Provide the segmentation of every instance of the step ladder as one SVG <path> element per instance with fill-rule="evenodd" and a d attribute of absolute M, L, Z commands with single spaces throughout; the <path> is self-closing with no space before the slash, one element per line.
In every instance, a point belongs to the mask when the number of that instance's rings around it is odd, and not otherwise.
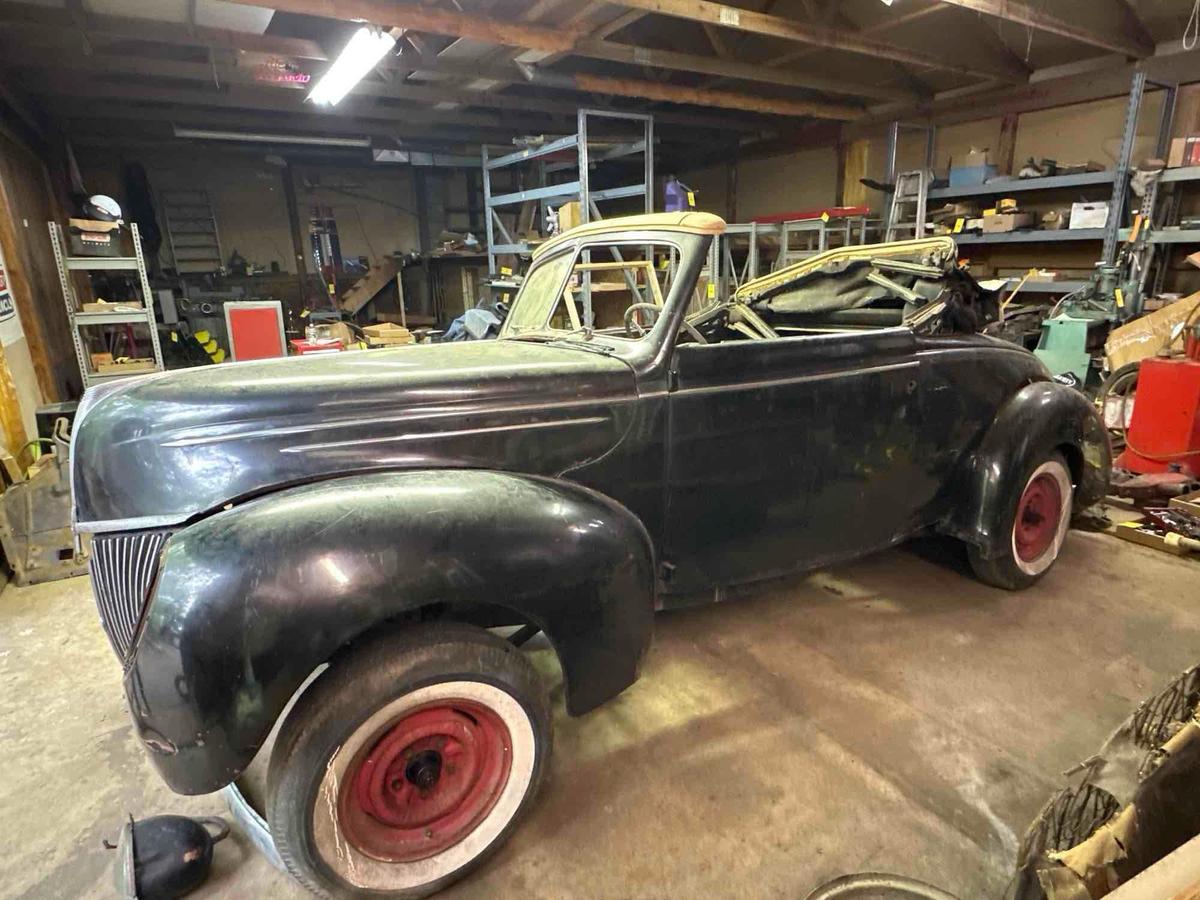
<path fill-rule="evenodd" d="M 134 255 L 129 257 L 68 256 L 63 232 L 57 221 L 49 221 L 48 227 L 78 363 L 85 389 L 109 380 L 165 370 L 153 304 L 153 295 L 150 288 L 137 223 L 130 224 Z M 90 351 L 90 334 L 83 330 L 103 327 L 111 332 L 113 326 L 122 327 L 144 326 L 147 331 L 153 362 L 152 366 L 122 368 L 115 365 L 104 371 L 93 366 Z M 113 310 L 85 312 L 73 284 L 72 272 L 102 272 L 123 271 L 136 278 L 141 299 L 141 308 L 116 306 Z"/>
<path fill-rule="evenodd" d="M 930 173 L 927 169 L 901 172 L 897 175 L 888 216 L 884 242 L 890 242 L 910 236 L 915 239 L 924 237 L 926 225 L 926 212 Z M 910 213 L 913 218 L 906 218 Z"/>
<path fill-rule="evenodd" d="M 207 191 L 199 189 L 161 191 L 159 196 L 176 271 L 180 274 L 203 274 L 220 271 L 224 262 L 215 219 Z"/>

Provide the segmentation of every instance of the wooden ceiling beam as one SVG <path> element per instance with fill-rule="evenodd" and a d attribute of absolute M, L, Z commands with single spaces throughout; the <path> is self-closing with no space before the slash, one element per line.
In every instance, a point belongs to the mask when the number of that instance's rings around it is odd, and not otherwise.
<path fill-rule="evenodd" d="M 796 100 L 748 95 L 743 93 L 697 88 L 632 79 L 590 75 L 585 73 L 559 74 L 555 72 L 535 75 L 534 83 L 565 87 L 602 94 L 632 97 L 659 102 L 681 103 L 787 117 L 815 118 L 848 121 L 860 118 L 864 111 L 858 107 L 814 101 Z"/>
<path fill-rule="evenodd" d="M 102 82 L 52 76 L 39 69 L 34 90 L 37 96 L 80 96 L 98 99 L 171 103 L 215 108 L 314 115 L 314 107 L 306 106 L 298 93 L 239 85 L 227 85 L 225 90 L 217 91 L 178 87 Z M 418 107 L 389 106 L 375 102 L 376 98 L 346 99 L 332 111 L 317 113 L 317 117 L 345 118 L 349 117 L 364 120 L 401 121 L 413 123 L 458 125 L 492 129 L 511 137 L 514 132 L 538 132 L 548 130 L 571 131 L 574 127 L 574 116 L 549 115 L 534 118 L 453 110 L 441 111 Z"/>
<path fill-rule="evenodd" d="M 648 65 L 653 67 L 830 93 L 877 99 L 916 99 L 914 92 L 882 85 L 857 82 L 809 73 L 770 68 L 759 63 L 750 63 L 649 48 L 608 41 L 587 40 L 581 43 L 576 53 L 590 58 L 633 65 Z"/>
<path fill-rule="evenodd" d="M 575 54 L 603 61 L 673 70 L 878 100 L 917 99 L 912 92 L 873 84 L 859 83 L 812 74 L 770 69 L 761 65 L 642 47 L 588 37 L 573 50 Z M 314 41 L 198 27 L 193 31 L 185 26 L 134 19 L 87 14 L 86 19 L 87 34 L 99 39 L 136 41 L 176 46 L 200 47 L 237 53 L 256 53 L 307 60 L 327 61 L 327 52 Z M 64 9 L 0 0 L 0 32 L 13 29 L 27 35 L 40 33 L 84 43 L 85 37 Z M 386 60 L 384 65 L 410 72 L 417 68 L 478 79 L 483 78 L 506 82 L 520 79 L 511 64 L 478 64 L 439 58 L 435 53 L 422 53 L 415 60 L 404 55 Z M 638 11 L 636 18 L 647 15 Z"/>
<path fill-rule="evenodd" d="M 575 55 L 595 59 L 719 75 L 853 96 L 878 97 L 878 91 L 871 86 L 842 79 L 787 72 L 787 82 L 779 80 L 781 73 L 767 71 L 756 63 L 736 63 L 698 55 L 676 53 L 594 39 L 585 35 L 581 27 L 551 28 L 510 22 L 385 0 L 228 0 L 242 5 L 260 5 L 267 1 L 275 10 L 342 20 L 355 19 L 498 44 L 506 44 L 551 54 Z"/>
<path fill-rule="evenodd" d="M 1 2 L 0 7 L 0 27 L 70 29 L 85 43 L 87 35 L 160 43 L 173 46 L 195 46 L 233 51 L 258 52 L 307 59 L 325 60 L 329 55 L 314 41 L 199 26 L 195 27 L 140 18 L 108 16 L 84 12 L 77 18 L 65 9 L 18 2 Z"/>
<path fill-rule="evenodd" d="M 942 0 L 959 7 L 1110 51 L 1137 58 L 1148 57 L 1154 53 L 1154 46 L 1144 33 L 1140 36 L 1134 31 L 1128 30 L 1118 33 L 1100 31 L 1078 22 L 1059 18 L 1041 9 L 1017 0 Z"/>
<path fill-rule="evenodd" d="M 221 64 L 98 54 L 89 57 L 49 55 L 38 47 L 5 45 L 0 52 L 0 67 L 20 67 L 58 72 L 63 69 L 143 76 L 149 79 L 180 79 L 212 84 L 215 75 L 219 83 L 247 85 L 264 90 L 285 91 L 292 95 L 307 93 L 307 85 L 258 81 L 253 65 Z M 461 106 L 574 116 L 580 104 L 575 100 L 444 87 L 436 83 L 404 82 L 394 79 L 388 82 L 364 81 L 355 90 L 356 95 L 423 103 L 428 105 L 451 103 Z M 769 120 L 752 119 L 748 116 L 711 115 L 672 111 L 658 115 L 659 122 L 687 128 L 742 132 L 767 132 L 775 128 Z M 591 90 L 570 84 L 548 84 L 550 88 L 564 87 L 574 91 Z M 523 79 L 518 68 L 514 66 L 507 73 L 509 77 Z"/>
<path fill-rule="evenodd" d="M 923 4 L 913 4 L 897 14 L 889 14 L 885 19 L 859 30 L 862 35 L 882 34 L 896 27 L 923 19 L 932 14 L 949 8 L 940 0 L 923 0 Z M 806 46 L 776 56 L 766 62 L 767 66 L 776 67 L 817 55 L 827 48 Z"/>
<path fill-rule="evenodd" d="M 1027 75 L 1024 71 L 1006 64 L 986 65 L 954 63 L 940 56 L 895 45 L 858 32 L 823 24 L 807 22 L 730 6 L 708 0 L 612 0 L 616 5 L 647 11 L 699 23 L 706 23 L 754 34 L 889 60 L 923 68 L 949 71 L 974 77 L 1001 78 L 1013 81 L 1023 81 Z"/>
<path fill-rule="evenodd" d="M 61 122 L 109 121 L 116 122 L 155 122 L 178 126 L 275 134 L 301 134 L 338 137 L 368 137 L 382 146 L 410 146 L 437 143 L 443 147 L 482 143 L 502 138 L 502 133 L 495 130 L 450 125 L 413 127 L 405 123 L 389 120 L 369 121 L 333 119 L 328 116 L 287 114 L 273 117 L 260 111 L 244 112 L 233 109 L 208 109 L 172 104 L 139 104 L 131 101 L 112 108 L 106 108 L 85 99 L 56 96 L 45 98 L 44 103 Z"/>

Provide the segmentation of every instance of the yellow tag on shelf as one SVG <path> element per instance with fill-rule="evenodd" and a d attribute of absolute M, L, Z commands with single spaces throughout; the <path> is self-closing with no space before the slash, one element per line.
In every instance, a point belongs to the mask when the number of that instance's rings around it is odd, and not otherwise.
<path fill-rule="evenodd" d="M 953 228 L 953 233 L 957 234 L 961 233 L 965 224 L 965 218 L 960 217 L 955 220 Z"/>
<path fill-rule="evenodd" d="M 179 338 L 178 333 L 174 331 L 170 331 L 170 338 L 172 342 L 178 342 Z"/>
<path fill-rule="evenodd" d="M 827 223 L 830 219 L 829 213 L 827 211 L 823 211 L 820 217 L 821 221 Z"/>
<path fill-rule="evenodd" d="M 499 271 L 502 276 L 511 276 L 512 272 L 511 268 L 502 266 Z"/>
<path fill-rule="evenodd" d="M 301 318 L 305 318 L 309 316 L 310 312 L 308 309 L 304 309 L 299 314 Z"/>
<path fill-rule="evenodd" d="M 1114 293 L 1116 304 L 1118 308 L 1124 308 L 1124 301 L 1123 292 L 1120 288 L 1116 288 Z"/>
<path fill-rule="evenodd" d="M 715 283 L 707 283 L 707 298 L 712 299 L 716 297 L 716 287 Z"/>
<path fill-rule="evenodd" d="M 696 204 L 694 192 L 689 190 L 687 193 L 687 200 L 689 208 L 695 208 Z"/>

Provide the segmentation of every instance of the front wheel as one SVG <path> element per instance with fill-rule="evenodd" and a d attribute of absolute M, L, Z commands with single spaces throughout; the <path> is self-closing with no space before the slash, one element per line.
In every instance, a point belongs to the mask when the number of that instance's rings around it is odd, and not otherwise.
<path fill-rule="evenodd" d="M 1062 455 L 1056 451 L 1032 469 L 1021 493 L 1007 509 L 999 511 L 998 531 L 1010 535 L 1003 553 L 993 559 L 984 558 L 977 547 L 969 545 L 968 550 L 971 566 L 977 577 L 987 584 L 1011 590 L 1028 587 L 1045 574 L 1057 559 L 1070 524 L 1073 490 L 1070 472 Z"/>
<path fill-rule="evenodd" d="M 301 697 L 283 725 L 270 761 L 266 813 L 274 841 L 289 870 L 311 891 L 325 897 L 421 898 L 438 891 L 474 869 L 505 840 L 534 797 L 545 772 L 551 748 L 551 720 L 547 696 L 533 668 L 517 647 L 481 629 L 459 624 L 435 624 L 372 640 L 332 665 Z"/>

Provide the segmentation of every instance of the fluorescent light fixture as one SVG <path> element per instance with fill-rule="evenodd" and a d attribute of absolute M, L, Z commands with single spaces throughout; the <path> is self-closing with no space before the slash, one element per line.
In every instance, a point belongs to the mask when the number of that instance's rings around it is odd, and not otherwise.
<path fill-rule="evenodd" d="M 306 145 L 355 148 L 367 148 L 371 146 L 371 139 L 364 137 L 332 137 L 225 131 L 185 128 L 174 126 L 174 135 L 179 138 L 256 143 Z"/>
<path fill-rule="evenodd" d="M 884 4 L 890 7 L 893 4 L 894 0 L 881 0 Z"/>
<path fill-rule="evenodd" d="M 358 29 L 330 67 L 321 77 L 306 99 L 314 103 L 333 106 L 337 104 L 396 45 L 396 38 L 392 33 L 365 25 Z"/>

